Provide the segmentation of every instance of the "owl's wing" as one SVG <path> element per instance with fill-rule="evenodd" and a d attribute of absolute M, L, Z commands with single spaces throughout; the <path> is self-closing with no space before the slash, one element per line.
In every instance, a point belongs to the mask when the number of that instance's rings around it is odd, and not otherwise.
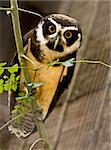
<path fill-rule="evenodd" d="M 10 93 L 8 95 L 10 101 L 7 103 L 9 103 L 10 111 L 10 120 L 14 120 L 8 125 L 8 128 L 11 133 L 11 134 L 15 134 L 17 136 L 15 137 L 21 138 L 25 138 L 27 137 L 34 131 L 35 127 L 35 122 L 33 118 L 33 114 L 30 112 L 28 113 L 24 116 L 22 116 L 20 123 L 16 123 L 18 122 L 13 118 L 17 118 L 15 117 L 17 116 L 13 115 L 12 110 L 13 110 L 15 106 L 20 105 L 16 100 L 16 97 L 18 97 L 19 90 L 19 86 L 16 92 L 10 91 Z M 18 55 L 16 52 L 13 58 L 12 57 L 11 65 L 17 64 L 19 65 Z M 20 68 L 16 75 L 19 75 L 21 71 L 21 70 Z"/>
<path fill-rule="evenodd" d="M 48 111 L 48 112 L 45 119 L 48 117 L 54 108 L 58 101 L 58 100 L 63 92 L 64 92 L 64 90 L 68 88 L 68 86 L 70 83 L 73 76 L 75 65 L 75 64 L 72 66 L 67 68 L 67 71 L 65 76 L 62 76 L 63 71 L 61 74 L 61 77 L 58 84 L 57 88 L 55 92 L 55 94 L 53 98 L 49 108 Z M 76 51 L 75 53 L 70 55 L 69 58 L 70 59 L 71 58 L 75 58 L 76 61 Z"/>

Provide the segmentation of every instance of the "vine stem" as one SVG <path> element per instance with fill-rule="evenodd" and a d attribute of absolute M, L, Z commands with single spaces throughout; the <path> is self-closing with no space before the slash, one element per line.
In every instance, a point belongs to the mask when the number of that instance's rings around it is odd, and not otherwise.
<path fill-rule="evenodd" d="M 44 141 L 46 143 L 48 142 L 44 139 L 42 138 L 38 138 L 40 139 L 35 140 L 31 146 L 30 146 L 29 150 L 32 150 L 34 146 L 40 142 L 40 141 Z"/>
<path fill-rule="evenodd" d="M 77 60 L 73 62 L 78 63 L 83 63 L 96 64 L 100 64 L 106 67 L 111 69 L 111 65 L 105 63 L 99 60 Z"/>
<path fill-rule="evenodd" d="M 43 16 L 35 12 L 32 12 L 32 11 L 20 8 L 18 8 L 18 10 L 23 12 L 27 13 L 38 16 L 43 19 Z"/>
<path fill-rule="evenodd" d="M 16 45 L 18 53 L 18 58 L 20 63 L 21 69 L 22 73 L 23 72 L 25 83 L 26 83 L 29 96 L 30 96 L 30 94 L 32 90 L 32 86 L 28 86 L 29 83 L 31 83 L 31 81 L 28 69 L 25 68 L 27 67 L 26 58 L 25 60 L 22 56 L 24 55 L 24 51 L 22 37 L 20 27 L 19 17 L 18 10 L 17 0 L 10 0 L 12 10 L 11 13 L 12 20 L 14 33 Z M 36 110 L 40 109 L 39 108 L 39 107 L 36 101 L 37 100 L 37 96 L 36 98 L 34 94 L 33 96 L 33 100 L 31 104 L 32 108 L 32 112 L 34 117 L 36 126 L 39 134 L 40 138 L 42 138 L 46 141 L 48 141 L 44 126 L 44 125 L 42 120 L 44 119 L 38 119 L 40 118 L 44 118 L 41 116 L 43 116 L 41 112 Z M 42 140 L 42 142 L 44 149 L 45 150 L 50 150 L 50 146 L 48 142 L 46 143 L 45 144 Z"/>
<path fill-rule="evenodd" d="M 0 10 L 8 11 L 12 11 L 14 9 L 12 8 L 6 8 L 0 7 Z"/>
<path fill-rule="evenodd" d="M 102 61 L 98 60 L 88 60 L 84 59 L 86 60 L 83 59 L 79 60 L 73 61 L 73 63 L 82 63 L 95 64 L 99 64 L 104 66 L 110 69 L 111 69 L 111 65 L 108 64 Z M 42 67 L 33 69 L 35 68 L 23 67 L 22 68 L 31 70 L 35 71 L 40 70 L 46 67 L 47 66 Z M 12 67 L 3 67 L 3 69 L 7 69 Z M 60 63 L 61 65 L 61 62 L 57 62 L 58 65 Z M 21 69 L 21 67 L 17 67 L 20 69 Z M 55 62 L 54 64 L 56 64 Z M 23 56 L 22 55 L 22 57 L 23 57 Z"/>
<path fill-rule="evenodd" d="M 23 12 L 27 13 L 38 16 L 39 17 L 42 19 L 43 19 L 43 16 L 38 13 L 30 11 L 31 10 L 21 9 L 23 8 L 18 8 L 18 10 Z M 14 9 L 12 8 L 8 8 L 0 7 L 0 10 L 5 11 L 12 11 Z"/>

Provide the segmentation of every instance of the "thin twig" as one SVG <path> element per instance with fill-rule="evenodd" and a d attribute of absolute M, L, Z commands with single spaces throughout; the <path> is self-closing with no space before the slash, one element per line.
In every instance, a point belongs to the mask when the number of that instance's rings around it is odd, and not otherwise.
<path fill-rule="evenodd" d="M 20 8 L 18 8 L 18 10 L 23 12 L 27 13 L 41 17 L 43 20 L 43 16 L 37 13 L 27 10 Z"/>
<path fill-rule="evenodd" d="M 73 62 L 76 63 L 87 63 L 96 64 L 100 64 L 106 67 L 111 69 L 111 65 L 110 65 L 99 60 L 77 60 Z"/>
<path fill-rule="evenodd" d="M 38 142 L 43 141 L 46 143 L 48 143 L 48 141 L 44 140 L 46 139 L 40 138 L 36 140 L 35 140 L 30 147 L 29 150 L 32 150 L 33 148 Z"/>
<path fill-rule="evenodd" d="M 41 70 L 42 69 L 46 67 L 47 66 L 42 66 L 44 67 L 37 68 L 35 69 L 27 67 L 18 67 L 18 69 L 22 69 L 21 68 L 30 70 L 35 71 Z M 7 70 L 8 68 L 12 68 L 10 66 L 8 67 L 3 67 L 3 69 Z"/>
<path fill-rule="evenodd" d="M 27 56 L 23 54 L 22 56 L 21 54 L 21 57 L 27 60 L 32 63 L 32 65 L 36 68 L 33 70 L 37 69 L 36 66 L 32 60 L 27 57 Z"/>
<path fill-rule="evenodd" d="M 27 13 L 38 16 L 43 19 L 43 16 L 38 13 L 27 10 L 26 9 L 18 8 L 18 10 L 23 12 Z M 3 11 L 12 11 L 14 9 L 12 8 L 8 8 L 0 7 L 0 10 Z"/>
<path fill-rule="evenodd" d="M 73 63 L 83 63 L 96 64 L 100 64 L 106 67 L 111 69 L 111 65 L 108 64 L 103 62 L 104 61 L 96 60 L 75 60 L 77 61 L 73 61 Z M 35 64 L 33 63 L 32 63 L 33 62 L 29 60 L 27 56 L 26 58 L 23 54 L 23 58 L 27 59 L 29 61 L 33 64 L 35 68 L 35 69 L 27 67 L 18 67 L 19 69 L 23 68 L 26 69 L 24 68 L 35 71 L 38 70 L 42 69 L 48 66 L 39 67 L 41 68 L 36 68 Z M 3 67 L 3 69 L 7 69 L 11 67 Z M 56 63 L 52 63 L 54 64 L 51 64 L 51 66 L 55 65 Z M 57 65 L 59 63 L 59 64 L 62 62 L 58 62 L 57 61 Z"/>
<path fill-rule="evenodd" d="M 5 11 L 12 11 L 14 9 L 12 8 L 6 8 L 0 7 L 0 10 Z"/>
<path fill-rule="evenodd" d="M 82 63 L 80 64 L 84 63 L 95 64 L 100 64 L 106 67 L 111 69 L 111 65 L 110 65 L 99 60 L 86 60 L 82 59 L 84 60 L 78 60 L 74 61 L 74 60 L 70 63 Z M 49 63 L 49 67 L 54 65 L 57 64 L 62 64 L 63 62 L 56 61 L 54 62 L 50 65 Z"/>
<path fill-rule="evenodd" d="M 18 67 L 18 69 L 22 69 L 21 68 L 32 70 L 35 71 L 35 69 L 27 67 Z M 12 68 L 10 66 L 8 67 L 3 67 L 3 69 L 7 70 L 8 68 Z M 38 68 L 37 70 L 39 70 Z"/>

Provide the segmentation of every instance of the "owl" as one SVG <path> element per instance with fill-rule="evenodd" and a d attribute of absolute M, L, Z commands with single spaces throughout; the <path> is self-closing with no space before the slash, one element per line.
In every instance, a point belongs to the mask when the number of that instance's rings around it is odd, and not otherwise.
<path fill-rule="evenodd" d="M 29 68 L 33 68 L 33 63 L 35 67 L 36 65 L 37 70 L 36 75 L 33 70 L 29 69 L 29 72 L 31 80 L 38 83 L 43 83 L 43 85 L 35 89 L 35 96 L 37 97 L 37 101 L 38 105 L 42 108 L 43 112 L 43 121 L 47 118 L 54 108 L 59 98 L 64 91 L 68 86 L 70 82 L 74 72 L 74 69 L 75 65 L 68 67 L 58 64 L 56 64 L 52 66 L 47 69 L 47 65 L 52 62 L 58 60 L 63 62 L 69 59 L 74 58 L 76 61 L 76 56 L 77 52 L 81 45 L 82 39 L 82 35 L 80 26 L 77 20 L 68 16 L 61 14 L 51 14 L 41 19 L 35 28 L 26 33 L 23 39 L 24 41 L 24 55 L 31 61 L 27 61 L 27 67 Z M 31 112 L 26 114 L 19 125 L 15 122 L 10 123 L 10 124 L 8 128 L 10 132 L 15 134 L 18 138 L 25 138 L 30 135 L 34 131 L 35 127 L 35 123 Z M 22 79 L 24 79 L 22 71 L 19 71 L 20 77 L 20 82 L 18 90 L 20 92 L 22 92 L 26 90 L 26 86 Z M 17 104 L 15 98 L 17 94 L 15 92 L 15 95 L 12 99 L 10 105 L 10 110 L 12 111 Z M 15 57 L 14 61 L 17 62 L 17 58 Z M 28 42 L 30 38 L 30 44 L 29 46 Z M 13 115 L 11 114 L 11 118 L 13 118 Z"/>

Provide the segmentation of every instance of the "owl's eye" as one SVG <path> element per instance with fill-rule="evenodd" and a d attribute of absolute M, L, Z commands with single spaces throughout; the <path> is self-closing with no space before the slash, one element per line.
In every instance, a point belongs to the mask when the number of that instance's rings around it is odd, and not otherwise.
<path fill-rule="evenodd" d="M 78 38 L 78 31 L 74 30 L 68 30 L 63 33 L 65 34 L 63 34 L 66 40 L 67 46 L 71 46 L 73 43 L 74 45 L 74 43 Z"/>
<path fill-rule="evenodd" d="M 67 31 L 64 33 L 64 37 L 67 39 L 70 39 L 73 35 L 71 31 Z"/>
<path fill-rule="evenodd" d="M 55 33 L 56 29 L 55 25 L 50 25 L 48 28 L 48 29 L 51 34 Z"/>

